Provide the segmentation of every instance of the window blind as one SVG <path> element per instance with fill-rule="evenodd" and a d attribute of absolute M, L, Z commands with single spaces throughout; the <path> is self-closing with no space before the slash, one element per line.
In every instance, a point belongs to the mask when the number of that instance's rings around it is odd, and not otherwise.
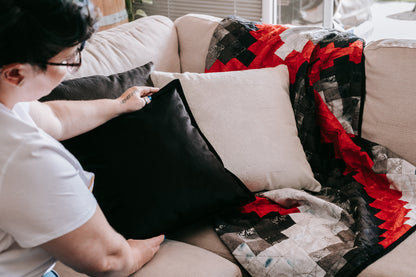
<path fill-rule="evenodd" d="M 207 0 L 133 0 L 132 7 L 136 18 L 149 15 L 163 15 L 169 17 L 172 21 L 188 13 L 206 14 L 222 18 L 232 15 L 239 16 L 251 21 L 256 21 L 275 24 L 291 24 L 298 25 L 309 24 L 301 21 L 310 13 L 313 17 L 317 17 L 324 21 L 324 26 L 329 28 L 332 24 L 332 18 L 334 1 L 341 1 L 339 0 Z M 305 10 L 308 6 L 310 10 Z"/>
<path fill-rule="evenodd" d="M 157 15 L 157 14 L 166 16 L 173 20 L 188 13 L 193 13 L 206 14 L 222 18 L 231 15 L 239 16 L 252 21 L 261 21 L 262 17 L 262 0 L 186 0 L 135 0 L 133 3 L 133 10 L 136 14 L 136 16 L 151 15 Z"/>

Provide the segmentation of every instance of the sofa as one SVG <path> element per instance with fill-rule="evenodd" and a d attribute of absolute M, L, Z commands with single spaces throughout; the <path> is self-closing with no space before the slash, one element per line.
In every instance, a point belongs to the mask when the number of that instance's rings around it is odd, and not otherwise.
<path fill-rule="evenodd" d="M 205 15 L 188 14 L 173 21 L 163 16 L 148 16 L 109 30 L 97 32 L 88 42 L 83 54 L 83 65 L 77 73 L 67 77 L 67 81 L 89 76 L 102 75 L 107 76 L 130 70 L 148 63 L 153 62 L 149 79 L 154 84 L 163 88 L 170 80 L 180 78 L 183 89 L 205 89 L 212 82 L 205 78 L 207 68 L 208 56 L 213 55 L 214 42 L 220 38 L 213 36 L 222 19 Z M 347 119 L 344 125 L 353 120 L 359 123 L 358 132 L 352 131 L 358 137 L 384 146 L 396 154 L 394 156 L 407 161 L 406 168 L 410 173 L 405 177 L 413 183 L 415 173 L 412 164 L 416 164 L 416 149 L 414 139 L 416 132 L 414 121 L 416 114 L 414 107 L 416 82 L 413 69 L 416 58 L 416 41 L 407 40 L 386 40 L 366 43 L 363 53 L 365 101 L 359 102 L 357 119 Z M 233 104 L 236 96 L 231 100 L 224 97 L 208 95 L 198 103 L 189 97 L 189 104 L 196 121 L 210 121 L 211 125 L 201 126 L 201 131 L 219 152 L 225 166 L 246 184 L 250 183 L 249 190 L 253 192 L 284 189 L 284 184 L 272 185 L 278 179 L 290 180 L 290 189 L 316 192 L 320 190 L 319 178 L 314 178 L 310 166 L 303 161 L 310 157 L 289 153 L 290 157 L 267 160 L 263 153 L 274 152 L 264 143 L 255 143 L 258 148 L 248 156 L 251 160 L 242 160 L 244 156 L 227 152 L 229 148 L 246 147 L 243 139 L 225 143 L 222 137 L 216 137 L 215 132 L 234 132 L 236 137 L 243 138 L 251 135 L 278 136 L 283 133 L 296 133 L 296 129 L 279 127 L 273 134 L 262 134 L 261 121 L 273 130 L 274 121 L 266 122 L 265 117 L 282 117 L 268 106 L 265 113 L 261 112 L 255 124 L 244 130 L 245 121 L 227 121 L 221 111 L 234 111 Z M 237 260 L 222 239 L 228 236 L 218 236 L 219 224 L 215 230 L 211 215 L 193 221 L 171 232 L 154 258 L 133 276 L 245 276 L 256 275 L 250 265 Z M 361 266 L 357 276 L 413 276 L 412 260 L 415 255 L 416 236 L 409 231 L 400 238 L 401 243 L 396 244 Z M 286 92 L 295 83 L 287 68 L 279 66 L 267 73 L 271 86 L 263 88 L 263 73 L 249 71 L 243 74 L 258 74 L 261 90 L 270 90 L 277 87 Z M 261 174 L 269 164 L 289 167 L 291 158 L 296 163 L 291 166 L 304 171 L 304 175 L 293 178 L 290 173 L 264 178 Z M 247 93 L 239 96 L 239 102 L 234 103 L 246 109 L 268 105 L 273 93 L 265 98 Z M 248 75 L 221 75 L 215 80 L 232 87 L 237 85 L 242 90 L 250 84 Z M 83 276 L 58 262 L 55 270 L 62 276 Z M 288 201 L 279 202 L 281 195 L 275 201 L 287 210 L 302 204 L 298 199 L 294 205 Z M 301 273 L 279 274 L 274 271 L 263 276 L 296 276 Z M 287 94 L 284 98 L 276 98 L 276 102 L 294 103 Z M 298 147 L 287 142 L 281 151 Z M 225 103 L 221 109 L 202 108 L 205 102 L 210 108 Z M 240 123 L 238 131 L 229 126 L 236 122 Z M 301 43 L 302 38 L 291 37 L 293 41 Z M 323 29 L 313 29 L 314 32 L 328 32 Z M 195 111 L 191 107 L 199 107 L 204 112 Z M 321 273 L 311 273 L 307 276 L 321 276 Z M 236 110 L 236 117 L 244 116 Z M 265 165 L 255 165 L 265 160 Z M 293 122 L 299 119 L 292 116 Z M 223 125 L 214 122 L 224 121 Z M 268 198 L 273 199 L 273 195 L 269 194 Z M 340 104 L 333 101 L 333 106 Z M 257 174 L 254 178 L 250 173 Z"/>

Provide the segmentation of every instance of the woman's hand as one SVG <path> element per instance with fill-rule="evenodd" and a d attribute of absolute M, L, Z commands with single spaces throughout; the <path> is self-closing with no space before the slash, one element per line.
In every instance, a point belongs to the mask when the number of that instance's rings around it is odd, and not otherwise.
<path fill-rule="evenodd" d="M 153 237 L 148 239 L 142 240 L 135 240 L 131 239 L 127 240 L 128 243 L 133 251 L 136 251 L 136 256 L 139 257 L 136 264 L 136 268 L 134 270 L 135 272 L 141 268 L 154 257 L 154 256 L 159 249 L 160 248 L 160 244 L 164 241 L 165 236 L 163 235 L 159 235 L 161 236 Z"/>
<path fill-rule="evenodd" d="M 76 229 L 55 239 L 48 241 L 40 246 L 57 259 L 69 266 L 80 272 L 85 273 L 89 276 L 97 276 L 113 277 L 128 276 L 141 268 L 154 257 L 164 239 L 163 235 L 143 240 L 127 240 L 110 226 L 98 205 L 96 210 L 92 217 L 85 223 Z"/>
<path fill-rule="evenodd" d="M 123 107 L 122 110 L 125 112 L 131 112 L 139 110 L 151 101 L 151 95 L 159 91 L 159 88 L 150 87 L 144 86 L 136 86 L 128 89 L 119 97 L 117 99 Z"/>

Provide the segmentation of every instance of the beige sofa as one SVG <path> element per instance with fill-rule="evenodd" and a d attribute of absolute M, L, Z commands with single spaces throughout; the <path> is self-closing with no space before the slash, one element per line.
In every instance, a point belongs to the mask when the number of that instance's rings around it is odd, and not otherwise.
<path fill-rule="evenodd" d="M 170 72 L 204 72 L 205 60 L 212 34 L 221 19 L 203 15 L 186 15 L 173 22 L 164 16 L 150 16 L 95 34 L 88 44 L 83 54 L 83 65 L 73 78 L 98 74 L 107 75 L 125 71 L 151 61 L 155 63 L 155 70 Z M 388 147 L 412 163 L 416 165 L 416 126 L 414 122 L 416 111 L 414 107 L 416 100 L 414 65 L 416 61 L 416 41 L 383 40 L 369 43 L 365 49 L 366 88 L 367 93 L 363 116 L 362 135 L 365 138 Z M 198 222 L 191 226 L 179 231 L 162 245 L 161 249 L 154 259 L 133 276 L 222 276 L 246 276 L 247 274 L 238 264 L 207 222 Z M 392 251 L 378 260 L 363 271 L 359 276 L 414 276 L 412 265 L 416 252 L 416 234 L 413 234 Z M 82 276 L 58 262 L 56 269 L 62 276 Z"/>

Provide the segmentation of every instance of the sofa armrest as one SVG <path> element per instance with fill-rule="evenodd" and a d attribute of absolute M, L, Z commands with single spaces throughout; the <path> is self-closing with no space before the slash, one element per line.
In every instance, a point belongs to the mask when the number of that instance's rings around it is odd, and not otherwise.
<path fill-rule="evenodd" d="M 203 73 L 205 70 L 205 62 L 210 42 L 214 31 L 221 19 L 213 16 L 197 14 L 188 14 L 175 20 L 174 24 L 176 28 L 178 37 L 181 66 L 181 72 L 188 72 Z"/>
<path fill-rule="evenodd" d="M 152 61 L 156 70 L 172 72 L 180 72 L 180 66 L 177 34 L 174 24 L 169 18 L 158 15 L 138 19 L 129 23 L 123 24 L 111 29 L 97 32 L 89 39 L 83 52 L 82 53 L 83 63 L 79 71 L 72 75 L 68 74 L 67 79 L 75 78 L 93 75 L 109 75 L 126 71 L 137 67 Z"/>
<path fill-rule="evenodd" d="M 411 163 L 416 165 L 416 149 L 415 145 L 416 129 L 415 123 L 416 111 L 414 104 L 416 101 L 416 95 L 415 90 L 416 84 L 415 71 L 414 69 L 416 61 L 416 40 L 392 39 L 385 39 L 377 41 L 371 42 L 364 48 L 365 62 L 366 86 L 366 96 L 364 104 L 362 127 L 362 137 L 369 140 L 385 146 Z"/>

